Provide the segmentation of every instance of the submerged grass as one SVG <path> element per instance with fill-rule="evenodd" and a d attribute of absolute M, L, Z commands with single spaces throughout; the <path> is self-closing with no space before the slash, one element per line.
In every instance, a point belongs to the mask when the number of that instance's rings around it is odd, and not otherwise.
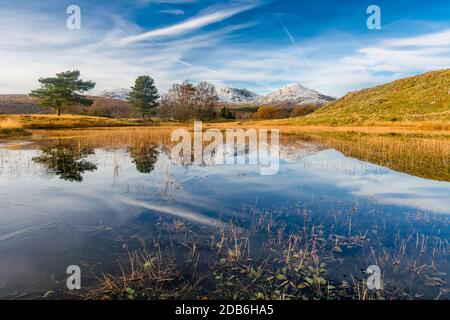
<path fill-rule="evenodd" d="M 137 249 L 129 251 L 132 244 L 128 242 L 117 273 L 101 275 L 95 285 L 81 293 L 80 297 L 86 299 L 229 299 L 276 300 L 345 299 L 365 300 L 370 299 L 392 299 L 443 298 L 448 297 L 446 266 L 448 262 L 449 243 L 446 217 L 422 212 L 392 216 L 388 213 L 371 210 L 371 203 L 355 203 L 355 208 L 343 211 L 337 204 L 336 210 L 325 215 L 315 215 L 300 204 L 267 211 L 248 206 L 243 217 L 220 222 L 213 230 L 174 218 L 160 217 L 156 225 L 155 237 L 145 238 L 145 230 L 137 232 L 135 237 L 141 239 Z M 383 271 L 383 288 L 372 291 L 368 289 L 365 269 L 372 264 L 378 265 Z M 444 230 L 440 236 L 430 233 L 430 227 Z M 398 224 L 401 219 L 407 223 Z"/>

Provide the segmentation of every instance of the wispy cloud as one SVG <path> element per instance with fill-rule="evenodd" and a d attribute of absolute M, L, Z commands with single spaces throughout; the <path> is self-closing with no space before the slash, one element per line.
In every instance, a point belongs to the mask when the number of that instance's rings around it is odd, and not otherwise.
<path fill-rule="evenodd" d="M 237 14 L 251 9 L 256 7 L 258 3 L 249 3 L 251 4 L 239 5 L 230 7 L 211 12 L 205 13 L 177 24 L 153 30 L 136 35 L 129 36 L 118 40 L 116 44 L 123 45 L 143 41 L 158 37 L 173 36 L 183 34 L 206 26 L 229 18 Z"/>
<path fill-rule="evenodd" d="M 159 10 L 160 13 L 162 13 L 174 15 L 184 15 L 185 12 L 183 10 L 179 9 L 168 9 L 166 10 Z"/>
<path fill-rule="evenodd" d="M 294 38 L 288 29 L 282 21 L 280 17 L 278 20 L 281 26 L 287 35 L 292 44 L 296 45 L 296 42 Z"/>
<path fill-rule="evenodd" d="M 195 3 L 198 1 L 196 0 L 142 0 L 143 2 L 148 3 L 154 3 L 171 4 L 182 4 L 191 3 Z"/>

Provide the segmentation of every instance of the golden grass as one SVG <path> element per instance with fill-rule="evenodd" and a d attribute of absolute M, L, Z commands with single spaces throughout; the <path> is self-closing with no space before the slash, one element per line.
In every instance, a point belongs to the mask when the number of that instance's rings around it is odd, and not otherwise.
<path fill-rule="evenodd" d="M 63 115 L 59 116 L 55 115 L 39 115 L 32 114 L 28 115 L 16 115 L 0 116 L 0 121 L 7 119 L 15 120 L 22 123 L 24 129 L 67 129 L 84 128 L 107 127 L 145 126 L 158 126 L 165 123 L 169 123 L 169 122 L 156 119 L 133 119 L 129 118 L 125 119 L 90 116 L 68 115 Z"/>
<path fill-rule="evenodd" d="M 446 181 L 450 181 L 450 138 L 446 135 L 408 134 L 370 134 L 353 132 L 341 133 L 326 133 L 295 133 L 299 138 L 324 145 L 335 149 L 348 156 L 356 158 L 390 168 L 390 169 L 429 179 Z"/>
<path fill-rule="evenodd" d="M 22 123 L 18 120 L 14 118 L 9 118 L 3 117 L 5 118 L 0 118 L 0 138 L 7 138 L 23 136 L 30 135 L 30 133 L 24 130 Z"/>
<path fill-rule="evenodd" d="M 312 130 L 343 131 L 353 130 L 394 132 L 403 131 L 444 131 L 450 134 L 450 121 L 407 121 L 395 122 L 397 123 L 380 121 L 367 121 L 363 123 L 357 123 L 337 125 L 325 124 L 306 124 L 302 121 L 303 117 L 298 117 L 298 118 L 267 120 L 256 121 L 258 120 L 246 120 L 236 121 L 225 123 L 228 125 L 235 126 L 233 125 L 259 127 L 277 127 L 283 130 L 297 130 L 308 131 Z"/>
<path fill-rule="evenodd" d="M 259 128 L 263 127 L 272 128 L 279 128 L 282 132 L 303 131 L 351 131 L 376 133 L 385 132 L 422 132 L 426 131 L 427 133 L 436 132 L 450 134 L 450 121 L 404 121 L 394 122 L 370 121 L 359 124 L 355 123 L 348 125 L 342 125 L 336 126 L 324 124 L 316 125 L 304 125 L 301 118 L 271 120 L 258 120 L 222 121 L 204 123 L 204 127 L 231 128 L 240 127 L 244 128 L 246 127 Z M 180 126 L 192 127 L 192 122 L 183 123 L 155 118 L 151 119 L 111 118 L 93 116 L 63 115 L 59 117 L 56 115 L 27 115 L 0 115 L 0 123 L 9 118 L 9 121 L 17 121 L 21 123 L 25 129 L 48 129 L 50 130 L 86 128 L 130 127 Z"/>
<path fill-rule="evenodd" d="M 22 128 L 23 126 L 21 122 L 16 119 L 10 118 L 6 118 L 1 120 L 0 121 L 0 129 L 11 129 Z"/>

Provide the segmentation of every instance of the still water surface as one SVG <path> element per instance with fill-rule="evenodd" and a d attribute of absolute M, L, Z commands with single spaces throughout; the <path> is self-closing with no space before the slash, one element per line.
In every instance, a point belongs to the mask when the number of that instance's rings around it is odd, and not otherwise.
<path fill-rule="evenodd" d="M 441 239 L 440 248 L 445 247 L 436 262 L 437 266 L 416 286 L 431 297 L 441 293 L 448 298 L 448 253 L 450 201 L 450 183 L 422 179 L 345 156 L 338 151 L 295 142 L 281 147 L 280 171 L 274 176 L 260 176 L 258 167 L 248 165 L 184 166 L 171 160 L 166 146 L 158 145 L 135 151 L 131 145 L 80 149 L 76 142 L 50 141 L 45 143 L 20 141 L 13 144 L 5 142 L 0 147 L 0 297 L 37 298 L 49 290 L 64 291 L 67 265 L 79 265 L 83 272 L 83 284 L 95 283 L 95 275 L 117 271 L 117 260 L 127 252 L 153 240 L 159 234 L 156 225 L 160 218 L 178 219 L 207 230 L 225 221 L 244 219 L 252 209 L 271 213 L 274 217 L 288 213 L 307 212 L 322 225 L 335 228 L 333 223 L 326 224 L 337 213 L 351 213 L 350 231 L 347 223 L 341 232 L 350 234 L 380 228 L 387 235 L 382 246 L 395 252 L 394 234 L 399 233 L 406 238 L 418 232 L 428 238 L 430 250 L 434 244 L 433 239 Z M 343 257 L 348 257 L 348 269 L 337 267 L 329 273 L 338 281 L 352 272 L 356 273 L 370 265 L 370 252 L 345 250 L 338 254 L 341 266 Z M 436 271 L 444 282 L 427 288 L 425 283 Z M 425 223 L 410 222 L 413 215 L 427 217 Z M 58 151 L 44 152 L 50 146 L 63 148 Z M 294 218 L 287 222 L 293 224 L 298 223 Z"/>

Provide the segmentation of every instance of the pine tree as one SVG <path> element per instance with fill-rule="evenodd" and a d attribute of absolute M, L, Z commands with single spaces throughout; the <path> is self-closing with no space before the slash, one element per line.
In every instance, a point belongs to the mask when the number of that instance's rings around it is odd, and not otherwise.
<path fill-rule="evenodd" d="M 153 115 L 156 113 L 156 109 L 158 105 L 159 94 L 154 81 L 150 76 L 139 76 L 135 81 L 135 85 L 133 86 L 128 99 L 134 110 L 141 115 L 141 119 L 146 115 Z"/>
<path fill-rule="evenodd" d="M 80 79 L 80 71 L 76 70 L 74 71 L 68 71 L 56 74 L 56 77 L 42 78 L 38 80 L 42 86 L 38 89 L 31 91 L 30 96 L 39 98 L 38 104 L 43 107 L 49 107 L 56 110 L 59 117 L 61 114 L 61 110 L 70 106 L 79 104 L 87 106 L 92 105 L 93 101 L 82 96 L 81 93 L 85 92 L 94 88 L 95 87 L 95 83 L 91 81 L 84 81 Z"/>

